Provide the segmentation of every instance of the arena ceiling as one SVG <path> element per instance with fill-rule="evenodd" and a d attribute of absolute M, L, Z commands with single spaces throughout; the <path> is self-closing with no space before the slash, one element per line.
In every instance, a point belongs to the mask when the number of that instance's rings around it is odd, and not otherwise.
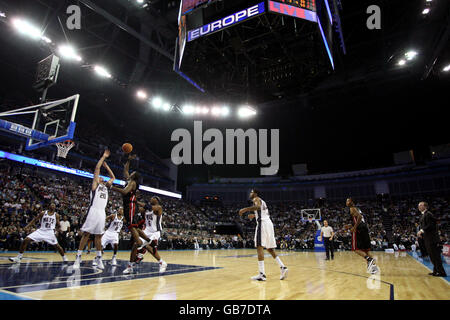
<path fill-rule="evenodd" d="M 297 38 L 292 19 L 273 18 L 274 29 L 270 31 L 264 23 L 254 26 L 253 32 L 261 32 L 261 41 L 251 41 L 236 34 L 226 49 L 227 54 L 219 64 L 227 66 L 223 81 L 215 80 L 215 85 L 204 95 L 172 71 L 176 37 L 179 1 L 148 0 L 144 9 L 133 0 L 18 0 L 12 1 L 0 0 L 0 11 L 13 15 L 25 15 L 44 28 L 54 42 L 69 42 L 75 44 L 85 61 L 92 63 L 100 62 L 113 70 L 116 81 L 109 83 L 84 72 L 86 67 L 67 63 L 63 65 L 58 84 L 48 92 L 52 98 L 67 96 L 77 92 L 82 94 L 84 107 L 79 114 L 85 119 L 107 119 L 111 126 L 120 127 L 142 135 L 158 137 L 162 141 L 170 141 L 171 128 L 190 126 L 190 121 L 178 116 L 160 115 L 144 108 L 133 96 L 137 88 L 148 87 L 149 93 L 172 97 L 174 103 L 181 105 L 187 101 L 223 101 L 229 103 L 247 102 L 259 110 L 257 119 L 236 125 L 235 120 L 205 120 L 205 127 L 241 127 L 286 128 L 281 137 L 283 151 L 288 152 L 294 143 L 294 151 L 288 159 L 283 160 L 286 173 L 290 172 L 290 164 L 307 162 L 312 171 L 322 172 L 390 164 L 392 152 L 433 144 L 449 142 L 446 126 L 439 114 L 441 106 L 435 101 L 445 98 L 449 77 L 441 72 L 443 66 L 450 61 L 449 29 L 450 25 L 450 2 L 441 0 L 433 0 L 432 14 L 425 16 L 421 13 L 426 0 L 357 0 L 342 0 L 342 21 L 347 54 L 336 54 L 336 72 L 315 71 L 306 59 L 278 54 L 266 41 L 273 41 L 293 53 L 308 37 L 308 31 Z M 2 105 L 20 105 L 36 103 L 37 95 L 31 88 L 35 74 L 37 62 L 50 54 L 47 50 L 13 35 L 8 27 L 0 25 L 0 35 L 5 49 L 0 50 L 2 88 L 0 88 Z M 284 70 L 265 86 L 257 85 L 263 75 L 264 68 L 252 67 L 269 58 L 291 68 L 288 77 Z M 70 4 L 78 4 L 82 9 L 82 30 L 69 30 L 65 27 L 66 9 Z M 377 3 L 382 9 L 382 30 L 368 30 L 366 7 Z M 408 49 L 419 51 L 418 60 L 404 68 L 396 64 Z M 170 155 L 170 144 L 155 142 L 153 149 L 164 157 Z M 237 77 L 235 81 L 228 81 L 245 66 L 249 66 L 248 83 Z M 422 138 L 416 133 L 416 118 L 425 122 L 427 136 Z M 205 67 L 218 65 L 217 58 L 201 54 Z M 342 155 L 348 143 L 354 146 L 355 160 Z M 220 36 L 208 37 L 208 47 L 219 46 Z M 304 72 L 310 76 L 299 78 Z M 203 73 L 207 79 L 208 70 Z"/>

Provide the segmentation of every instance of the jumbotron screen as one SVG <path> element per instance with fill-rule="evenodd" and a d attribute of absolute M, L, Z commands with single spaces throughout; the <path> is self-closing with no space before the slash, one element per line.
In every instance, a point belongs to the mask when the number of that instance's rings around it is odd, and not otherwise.
<path fill-rule="evenodd" d="M 184 15 L 189 12 L 204 4 L 215 1 L 217 0 L 182 0 L 182 9 L 181 14 Z"/>
<path fill-rule="evenodd" d="M 316 12 L 316 0 L 275 0 L 273 1 L 289 5 Z"/>

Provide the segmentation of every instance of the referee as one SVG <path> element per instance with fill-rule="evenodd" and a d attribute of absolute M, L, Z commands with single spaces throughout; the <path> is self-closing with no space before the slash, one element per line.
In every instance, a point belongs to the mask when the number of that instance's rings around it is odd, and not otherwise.
<path fill-rule="evenodd" d="M 326 260 L 330 260 L 330 252 L 331 254 L 331 260 L 335 259 L 334 258 L 334 246 L 333 241 L 334 233 L 332 227 L 328 225 L 328 224 L 327 220 L 324 220 L 324 225 L 321 229 L 321 238 L 323 239 L 326 252 Z"/>

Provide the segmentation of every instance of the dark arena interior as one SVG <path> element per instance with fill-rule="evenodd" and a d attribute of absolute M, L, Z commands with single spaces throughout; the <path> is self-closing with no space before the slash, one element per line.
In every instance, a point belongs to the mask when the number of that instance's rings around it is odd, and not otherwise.
<path fill-rule="evenodd" d="M 446 110 L 449 104 L 450 74 L 450 0 L 433 0 L 0 0 L 0 300 L 197 300 L 199 309 L 205 301 L 262 300 L 268 309 L 272 300 L 385 300 L 450 300 L 450 132 Z M 173 315 L 199 315 L 198 310 L 174 304 Z M 247 303 L 249 310 L 217 309 L 221 315 L 247 314 L 254 303 Z M 267 316 L 267 311 L 257 309 L 256 315 Z"/>

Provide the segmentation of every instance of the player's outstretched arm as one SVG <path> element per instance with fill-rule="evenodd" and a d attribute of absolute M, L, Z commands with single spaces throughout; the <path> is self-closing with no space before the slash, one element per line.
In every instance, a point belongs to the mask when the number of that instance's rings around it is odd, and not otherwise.
<path fill-rule="evenodd" d="M 114 186 L 113 185 L 111 189 L 120 193 L 124 195 L 128 194 L 130 192 L 135 189 L 136 185 L 137 184 L 133 181 L 132 181 L 124 188 L 119 188 Z"/>
<path fill-rule="evenodd" d="M 115 179 L 115 176 L 113 172 L 110 168 L 106 161 L 103 164 L 103 165 L 107 171 L 110 178 L 110 179 L 106 184 L 107 187 L 111 187 L 112 186 Z"/>
<path fill-rule="evenodd" d="M 99 182 L 100 171 L 103 164 L 106 158 L 107 158 L 110 156 L 110 152 L 108 149 L 104 151 L 103 155 L 98 162 L 95 168 L 94 173 L 94 177 L 92 185 L 92 190 L 96 190 L 97 187 Z"/>
<path fill-rule="evenodd" d="M 28 229 L 35 224 L 36 221 L 41 219 L 43 217 L 44 213 L 43 210 L 42 212 L 37 215 L 37 216 L 32 219 L 24 229 L 26 230 Z"/>
<path fill-rule="evenodd" d="M 128 157 L 128 158 L 124 166 L 124 170 L 123 174 L 125 179 L 128 180 L 130 175 L 129 174 L 130 161 L 136 158 L 136 155 L 131 155 L 131 153 Z"/>

